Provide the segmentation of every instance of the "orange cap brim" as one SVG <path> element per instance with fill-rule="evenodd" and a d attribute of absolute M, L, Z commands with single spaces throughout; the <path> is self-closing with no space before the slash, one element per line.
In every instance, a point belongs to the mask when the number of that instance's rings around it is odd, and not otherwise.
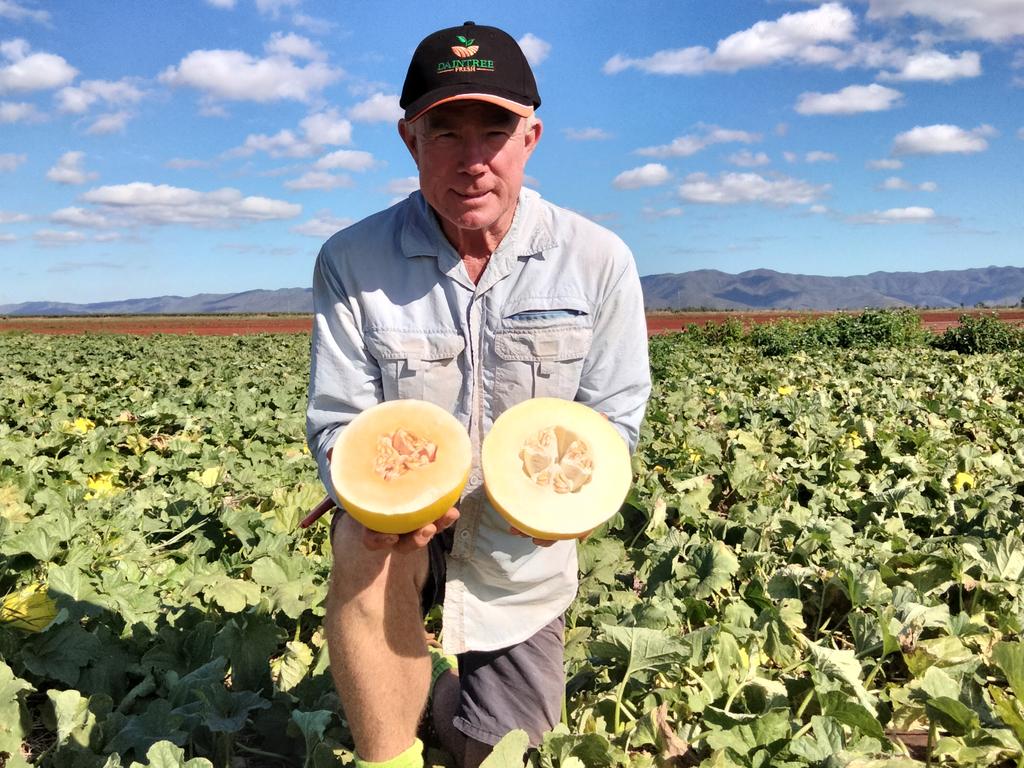
<path fill-rule="evenodd" d="M 424 108 L 406 121 L 410 123 L 417 120 L 430 110 L 442 104 L 455 101 L 468 100 L 487 102 L 501 107 L 521 117 L 530 117 L 534 112 L 533 106 L 525 105 L 514 101 L 490 94 L 482 93 L 467 93 L 447 97 L 439 100 Z"/>

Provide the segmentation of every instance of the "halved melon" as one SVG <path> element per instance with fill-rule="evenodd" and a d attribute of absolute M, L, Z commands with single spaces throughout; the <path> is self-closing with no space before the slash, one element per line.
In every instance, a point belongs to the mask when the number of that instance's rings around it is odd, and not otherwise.
<path fill-rule="evenodd" d="M 522 402 L 504 412 L 495 422 L 483 443 L 481 459 L 486 494 L 495 508 L 515 528 L 534 537 L 549 540 L 575 538 L 597 527 L 616 513 L 627 495 L 632 482 L 631 459 L 625 441 L 603 415 L 580 403 L 553 398 L 536 398 Z"/>
<path fill-rule="evenodd" d="M 472 461 L 472 449 L 467 431 L 453 415 L 437 405 L 421 400 L 405 399 L 381 403 L 359 414 L 342 431 L 334 445 L 331 461 L 331 483 L 346 512 L 369 529 L 384 533 L 402 534 L 415 530 L 439 518 L 457 502 L 467 481 Z"/>

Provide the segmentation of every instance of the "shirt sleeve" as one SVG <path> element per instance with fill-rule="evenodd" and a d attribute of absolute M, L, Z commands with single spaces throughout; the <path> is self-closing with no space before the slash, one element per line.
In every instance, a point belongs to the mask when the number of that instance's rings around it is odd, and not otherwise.
<path fill-rule="evenodd" d="M 328 492 L 337 503 L 330 480 L 328 452 L 342 429 L 359 413 L 382 400 L 380 369 L 366 347 L 361 330 L 359 306 L 350 299 L 336 270 L 337 261 L 327 243 L 318 256 L 313 277 L 314 316 L 311 349 L 311 363 L 306 420 L 307 443 L 317 463 L 320 478 Z"/>
<path fill-rule="evenodd" d="M 627 264 L 605 294 L 595 313 L 592 344 L 586 359 L 576 400 L 584 403 L 607 416 L 626 441 L 631 453 L 636 449 L 641 424 L 651 389 L 646 322 L 641 285 L 634 261 L 627 248 Z"/>

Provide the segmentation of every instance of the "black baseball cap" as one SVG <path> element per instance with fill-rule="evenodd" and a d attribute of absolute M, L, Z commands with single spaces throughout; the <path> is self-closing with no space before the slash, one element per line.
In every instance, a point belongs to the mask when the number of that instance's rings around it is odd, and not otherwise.
<path fill-rule="evenodd" d="M 479 25 L 467 20 L 462 26 L 447 28 L 433 33 L 422 40 L 412 56 L 400 100 L 407 121 L 414 121 L 431 108 L 445 102 L 459 100 L 478 100 L 496 104 L 522 117 L 528 117 L 541 102 L 531 68 L 518 43 L 507 33 L 495 27 Z"/>

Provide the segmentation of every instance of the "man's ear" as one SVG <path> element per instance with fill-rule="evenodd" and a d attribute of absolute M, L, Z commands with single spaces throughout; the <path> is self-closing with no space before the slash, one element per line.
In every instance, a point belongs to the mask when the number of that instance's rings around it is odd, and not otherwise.
<path fill-rule="evenodd" d="M 532 153 L 540 139 L 543 132 L 543 125 L 539 118 L 534 117 L 526 129 L 524 145 L 529 157 Z"/>
<path fill-rule="evenodd" d="M 400 136 L 418 167 L 418 149 L 416 133 L 411 125 L 403 118 L 398 121 L 397 127 Z"/>

